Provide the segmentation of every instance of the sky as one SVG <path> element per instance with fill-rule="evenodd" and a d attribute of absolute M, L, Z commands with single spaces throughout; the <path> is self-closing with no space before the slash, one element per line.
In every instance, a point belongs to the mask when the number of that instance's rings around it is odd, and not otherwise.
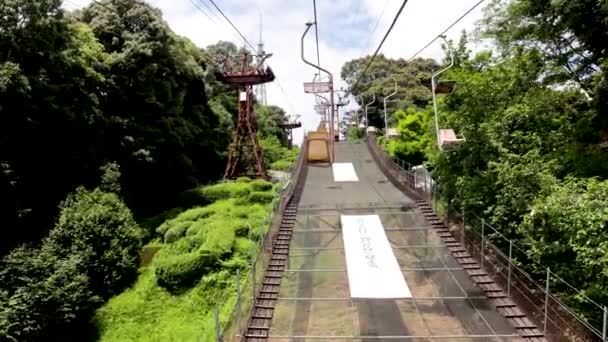
<path fill-rule="evenodd" d="M 301 61 L 301 38 L 306 27 L 305 23 L 314 21 L 313 0 L 213 0 L 255 48 L 260 41 L 260 26 L 265 51 L 274 54 L 267 61 L 276 75 L 276 80 L 266 85 L 268 103 L 282 107 L 290 114 L 298 114 L 304 128 L 294 131 L 295 143 L 300 144 L 305 130 L 315 129 L 321 116 L 314 112 L 315 95 L 304 93 L 303 82 L 311 82 L 316 70 Z M 321 65 L 333 74 L 336 89 L 347 86 L 340 78 L 340 70 L 343 64 L 353 59 L 373 54 L 401 5 L 403 0 L 317 0 L 317 16 Z M 409 0 L 395 26 L 379 52 L 390 58 L 409 58 L 475 4 L 479 0 Z M 244 44 L 243 40 L 219 13 L 208 0 L 146 0 L 149 4 L 162 10 L 164 18 L 174 32 L 191 40 L 201 48 L 222 40 L 231 41 L 239 46 Z M 482 4 L 447 33 L 448 39 L 458 40 L 462 30 L 472 31 L 482 14 Z M 317 59 L 313 27 L 308 33 L 304 42 L 305 57 L 312 62 Z M 440 42 L 436 42 L 418 56 L 442 59 Z M 64 8 L 73 9 L 87 5 L 92 0 L 64 0 Z M 357 106 L 353 103 L 348 109 Z"/>

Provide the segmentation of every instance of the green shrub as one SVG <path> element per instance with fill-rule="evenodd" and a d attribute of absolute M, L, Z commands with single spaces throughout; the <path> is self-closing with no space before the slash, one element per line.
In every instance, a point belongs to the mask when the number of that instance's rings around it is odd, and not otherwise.
<path fill-rule="evenodd" d="M 71 326 L 77 322 L 86 323 L 93 313 L 94 309 L 100 305 L 101 299 L 90 291 L 88 276 L 83 272 L 81 264 L 83 260 L 76 254 L 60 259 L 48 249 L 36 249 L 18 248 L 3 258 L 0 264 L 0 282 L 3 288 L 0 292 L 0 341 L 41 341 L 48 340 L 50 336 L 66 336 L 66 329 L 70 329 L 70 336 L 73 340 L 79 332 Z"/>
<path fill-rule="evenodd" d="M 262 191 L 268 191 L 272 189 L 272 183 L 269 182 L 264 180 L 258 179 L 256 180 L 255 180 L 250 183 L 251 187 L 251 190 L 255 192 Z"/>
<path fill-rule="evenodd" d="M 233 198 L 243 197 L 247 196 L 250 192 L 250 188 L 248 183 L 230 182 L 224 182 L 213 185 L 207 186 L 202 189 L 202 194 L 205 200 L 209 203 L 215 202 L 219 200 Z"/>
<path fill-rule="evenodd" d="M 293 163 L 291 161 L 285 160 L 279 160 L 274 162 L 270 165 L 270 169 L 280 171 L 288 171 Z"/>
<path fill-rule="evenodd" d="M 192 223 L 192 221 L 183 221 L 185 222 L 180 222 L 175 225 L 172 227 L 165 233 L 164 238 L 164 242 L 167 243 L 171 243 L 184 236 L 187 230 L 191 227 Z"/>
<path fill-rule="evenodd" d="M 209 252 L 203 251 L 195 251 L 195 252 L 167 257 L 163 255 L 158 255 L 155 259 L 155 272 L 157 279 L 159 285 L 172 292 L 178 292 L 187 289 L 196 284 L 211 266 L 217 261 Z"/>
<path fill-rule="evenodd" d="M 251 251 L 251 247 L 253 243 L 250 239 L 241 237 L 239 237 L 234 240 L 234 249 L 235 253 L 246 255 L 248 255 Z"/>
<path fill-rule="evenodd" d="M 252 179 L 248 177 L 241 177 L 237 178 L 236 182 L 243 183 L 247 183 L 251 182 Z"/>
<path fill-rule="evenodd" d="M 253 203 L 266 204 L 271 203 L 275 197 L 276 196 L 272 193 L 268 192 L 254 192 L 249 195 L 247 199 L 249 203 Z"/>
<path fill-rule="evenodd" d="M 44 243 L 48 245 L 59 258 L 66 258 L 71 255 L 77 255 L 82 261 L 79 266 L 83 274 L 88 275 L 91 291 L 105 299 L 119 292 L 133 281 L 137 275 L 138 263 L 138 254 L 142 244 L 142 233 L 135 221 L 129 209 L 116 194 L 103 192 L 100 188 L 89 192 L 83 188 L 78 188 L 75 193 L 70 194 L 62 205 L 59 218 L 56 226 L 50 233 Z"/>

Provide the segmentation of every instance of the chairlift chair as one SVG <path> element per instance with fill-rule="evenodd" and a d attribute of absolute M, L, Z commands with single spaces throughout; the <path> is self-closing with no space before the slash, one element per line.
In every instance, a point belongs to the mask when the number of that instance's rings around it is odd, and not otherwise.
<path fill-rule="evenodd" d="M 432 75 L 431 82 L 431 90 L 432 90 L 436 130 L 439 150 L 451 150 L 466 142 L 464 135 L 455 133 L 453 129 L 448 128 L 440 129 L 438 121 L 438 114 L 436 98 L 437 94 L 449 95 L 454 92 L 456 85 L 456 81 L 436 81 L 436 77 L 453 67 L 454 63 L 454 57 L 451 48 L 445 39 L 445 36 L 440 37 L 443 39 L 448 47 L 451 60 L 451 64 L 447 67 Z"/>

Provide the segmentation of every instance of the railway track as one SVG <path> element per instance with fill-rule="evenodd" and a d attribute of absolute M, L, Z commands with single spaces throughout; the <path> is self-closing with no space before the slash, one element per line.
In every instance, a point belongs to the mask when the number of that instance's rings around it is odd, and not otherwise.
<path fill-rule="evenodd" d="M 260 342 L 268 340 L 271 322 L 278 299 L 282 277 L 286 269 L 293 232 L 296 221 L 298 206 L 303 190 L 306 177 L 306 164 L 304 161 L 293 192 L 282 213 L 279 228 L 273 240 L 271 254 L 264 276 L 262 279 L 261 287 L 255 298 L 249 321 L 244 335 L 243 336 L 243 341 L 252 342 Z"/>

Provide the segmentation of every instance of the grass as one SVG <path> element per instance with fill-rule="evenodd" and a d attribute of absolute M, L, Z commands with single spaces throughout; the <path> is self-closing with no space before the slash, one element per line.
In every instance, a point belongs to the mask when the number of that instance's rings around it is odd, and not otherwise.
<path fill-rule="evenodd" d="M 276 188 L 266 181 L 242 179 L 233 182 L 225 182 L 189 191 L 190 199 L 210 204 L 193 208 L 170 216 L 155 229 L 157 242 L 154 247 L 159 249 L 154 258 L 147 266 L 141 268 L 137 282 L 129 289 L 114 297 L 97 312 L 95 320 L 98 327 L 101 341 L 113 342 L 132 341 L 215 341 L 215 327 L 214 310 L 217 305 L 221 305 L 220 319 L 223 324 L 227 322 L 236 301 L 236 270 L 241 268 L 241 279 L 247 279 L 252 246 L 260 237 L 260 226 L 267 230 L 266 218 L 272 208 L 270 202 L 277 196 Z"/>

